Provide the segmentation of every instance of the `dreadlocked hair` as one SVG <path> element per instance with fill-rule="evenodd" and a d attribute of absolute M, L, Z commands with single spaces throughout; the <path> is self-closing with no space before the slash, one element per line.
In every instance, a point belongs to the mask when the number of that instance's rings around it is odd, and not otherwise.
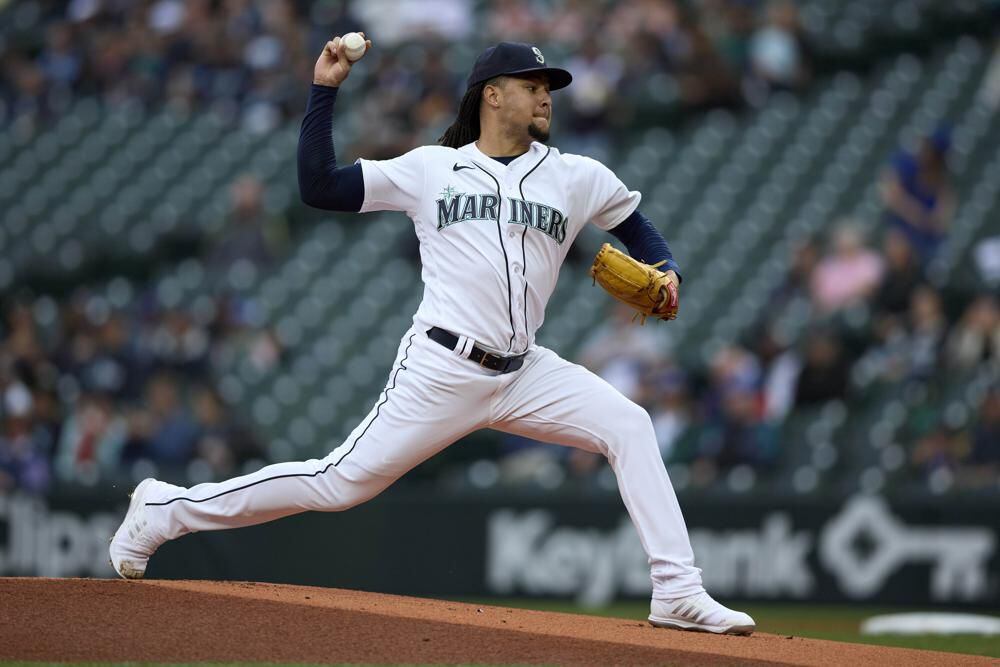
<path fill-rule="evenodd" d="M 502 77 L 495 77 L 489 80 L 480 83 L 467 90 L 461 101 L 457 118 L 438 140 L 439 144 L 446 147 L 458 148 L 478 139 L 481 132 L 479 114 L 480 104 L 484 88 L 488 85 L 495 85 Z"/>

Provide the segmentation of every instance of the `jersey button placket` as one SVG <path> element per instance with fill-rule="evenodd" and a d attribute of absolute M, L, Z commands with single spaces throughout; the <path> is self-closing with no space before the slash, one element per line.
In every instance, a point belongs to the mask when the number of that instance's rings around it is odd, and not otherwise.
<path fill-rule="evenodd" d="M 515 286 L 515 307 L 520 317 L 516 319 L 518 323 L 514 340 L 515 349 L 522 352 L 526 346 L 528 325 L 524 299 L 525 289 L 524 265 L 523 260 L 512 262 L 511 268 L 515 278 L 512 282 Z M 510 223 L 508 231 L 508 237 L 516 240 L 518 236 L 522 237 L 518 250 L 523 253 L 523 235 L 527 232 L 523 224 Z M 520 177 L 512 173 L 505 184 L 508 190 L 512 192 L 518 191 L 517 195 L 520 199 L 520 193 L 517 187 Z"/>
<path fill-rule="evenodd" d="M 504 183 L 505 197 L 507 197 L 507 203 L 510 204 L 513 195 L 516 191 L 516 183 L 511 173 L 505 173 Z M 512 223 L 508 223 L 507 236 L 511 239 L 515 239 L 517 234 L 516 226 Z M 507 220 L 513 219 L 513 212 L 512 210 Z"/>
<path fill-rule="evenodd" d="M 512 306 L 523 313 L 524 305 L 523 293 L 524 287 L 522 275 L 523 267 L 520 262 L 511 262 L 509 266 L 510 286 L 511 293 L 520 295 L 513 300 Z M 523 347 L 526 337 L 526 332 L 521 331 L 526 322 L 522 319 L 514 316 L 512 323 L 514 330 L 514 341 L 518 346 Z M 504 179 L 500 194 L 501 198 L 509 200 L 508 193 L 511 187 L 509 179 Z M 519 226 L 508 222 L 507 237 L 512 240 L 516 239 Z M 498 214 L 502 215 L 503 205 L 498 208 Z M 513 251 L 515 246 L 511 245 L 506 248 Z"/>

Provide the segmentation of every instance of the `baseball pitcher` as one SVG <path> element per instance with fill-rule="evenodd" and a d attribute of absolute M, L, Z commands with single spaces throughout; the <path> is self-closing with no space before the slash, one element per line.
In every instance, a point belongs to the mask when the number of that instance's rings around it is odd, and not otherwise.
<path fill-rule="evenodd" d="M 596 281 L 645 316 L 670 320 L 677 315 L 680 271 L 661 235 L 639 211 L 640 192 L 631 191 L 604 164 L 549 146 L 553 92 L 571 84 L 570 72 L 548 65 L 540 48 L 505 41 L 482 52 L 470 73 L 457 118 L 435 146 L 423 146 L 390 160 L 358 160 L 354 165 L 338 167 L 333 144 L 334 103 L 356 60 L 349 59 L 347 38 L 328 41 L 314 68 L 314 81 L 299 138 L 298 177 L 303 202 L 332 212 L 402 211 L 412 220 L 421 250 L 423 299 L 402 339 L 384 389 L 370 412 L 341 445 L 323 459 L 273 464 L 245 477 L 184 488 L 147 478 L 136 489 L 109 551 L 114 569 L 125 578 L 142 578 L 149 558 L 162 543 L 191 532 L 253 525 L 305 511 L 342 511 L 373 498 L 409 470 L 468 434 L 483 427 L 603 454 L 613 468 L 623 500 L 651 564 L 653 626 L 749 635 L 756 625 L 749 616 L 715 602 L 702 587 L 683 516 L 658 450 L 648 414 L 590 371 L 535 343 L 546 305 L 572 241 L 588 223 L 620 238 L 630 255 L 603 248 L 592 269 Z M 350 57 L 359 59 L 372 42 L 350 47 Z"/>

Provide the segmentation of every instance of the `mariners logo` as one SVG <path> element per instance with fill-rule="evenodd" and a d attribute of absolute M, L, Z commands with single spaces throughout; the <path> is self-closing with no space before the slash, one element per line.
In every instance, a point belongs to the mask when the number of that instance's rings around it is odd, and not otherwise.
<path fill-rule="evenodd" d="M 498 220 L 501 206 L 500 198 L 494 194 L 470 194 L 457 192 L 450 184 L 441 192 L 441 198 L 436 200 L 438 207 L 438 231 L 454 224 L 472 220 Z M 518 224 L 536 229 L 544 233 L 560 244 L 565 240 L 568 219 L 561 211 L 543 204 L 510 197 L 504 203 L 503 209 L 509 212 L 507 224 Z"/>

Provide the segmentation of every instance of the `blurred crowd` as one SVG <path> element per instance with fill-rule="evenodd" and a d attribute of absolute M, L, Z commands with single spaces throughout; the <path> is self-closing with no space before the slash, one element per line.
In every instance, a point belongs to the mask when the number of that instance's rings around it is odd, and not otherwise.
<path fill-rule="evenodd" d="M 219 300 L 211 317 L 198 316 L 184 309 L 163 307 L 152 294 L 138 297 L 129 307 L 115 308 L 102 296 L 82 290 L 62 302 L 45 297 L 15 299 L 4 307 L 0 362 L 0 494 L 15 488 L 42 493 L 55 483 L 93 484 L 99 481 L 132 479 L 133 469 L 180 479 L 206 480 L 239 473 L 245 465 L 259 465 L 264 453 L 254 433 L 226 405 L 212 385 L 214 359 L 231 347 L 240 347 L 240 353 L 267 365 L 275 363 L 257 348 L 261 344 L 240 321 L 236 308 Z"/>
<path fill-rule="evenodd" d="M 1000 477 L 1000 299 L 995 291 L 944 293 L 930 274 L 956 205 L 947 169 L 949 131 L 942 125 L 910 152 L 902 151 L 891 157 L 882 177 L 883 222 L 869 238 L 855 220 L 836 221 L 825 235 L 795 244 L 786 278 L 772 294 L 759 321 L 743 339 L 722 345 L 703 366 L 673 357 L 656 325 L 637 327 L 631 309 L 622 307 L 584 342 L 579 361 L 649 411 L 665 461 L 687 465 L 690 485 L 709 485 L 739 468 L 758 474 L 774 471 L 789 448 L 804 447 L 804 433 L 785 429 L 787 418 L 794 413 L 810 415 L 831 402 L 849 406 L 859 415 L 868 398 L 886 387 L 902 397 L 915 387 L 925 398 L 914 403 L 898 434 L 908 458 L 910 479 L 941 480 L 967 487 L 994 486 Z M 549 473 L 539 462 L 555 462 L 569 475 L 587 479 L 603 468 L 589 455 L 510 440 L 502 473 L 512 479 L 536 479 Z M 992 384 L 968 409 L 949 408 L 948 389 L 963 388 L 978 374 Z M 794 309 L 808 314 L 797 327 L 783 326 L 785 314 Z M 846 436 L 864 440 L 866 432 Z"/>
<path fill-rule="evenodd" d="M 263 185 L 253 176 L 240 176 L 230 186 L 231 209 L 218 234 L 201 240 L 208 292 L 199 302 L 182 307 L 151 285 L 139 292 L 119 277 L 103 290 L 80 289 L 60 299 L 28 292 L 13 295 L 4 302 L 0 324 L 0 494 L 15 488 L 42 493 L 56 483 L 94 484 L 101 480 L 133 480 L 149 474 L 195 482 L 228 477 L 261 466 L 265 453 L 257 435 L 222 398 L 216 388 L 218 378 L 237 359 L 246 361 L 261 375 L 280 365 L 283 351 L 274 334 L 257 323 L 252 303 L 210 287 L 212 275 L 222 275 L 242 262 L 264 269 L 282 253 L 283 225 L 263 214 Z"/>
<path fill-rule="evenodd" d="M 377 46 L 355 76 L 366 91 L 357 135 L 367 141 L 357 152 L 374 157 L 399 154 L 414 144 L 433 142 L 452 120 L 472 57 L 488 44 L 503 40 L 532 42 L 572 72 L 576 82 L 556 109 L 566 119 L 562 138 L 607 142 L 608 130 L 633 122 L 633 117 L 671 105 L 692 109 L 757 103 L 772 89 L 796 89 L 807 83 L 810 73 L 810 53 L 793 0 L 625 0 L 618 2 L 583 0 L 504 0 L 488 3 L 452 0 L 27 0 L 0 4 L 0 16 L 6 29 L 0 33 L 0 126 L 18 123 L 30 126 L 65 111 L 77 96 L 93 94 L 109 105 L 171 106 L 178 109 L 211 108 L 262 132 L 302 113 L 315 58 L 329 37 L 363 29 Z M 634 108 L 632 100 L 643 100 L 644 109 Z"/>
<path fill-rule="evenodd" d="M 97 96 L 104 104 L 212 110 L 259 132 L 301 116 L 316 55 L 331 35 L 363 29 L 377 47 L 353 77 L 366 94 L 346 100 L 358 144 L 349 151 L 373 158 L 395 156 L 416 144 L 433 142 L 453 119 L 471 59 L 486 44 L 508 39 L 538 43 L 550 60 L 572 71 L 575 83 L 556 100 L 558 144 L 578 153 L 602 150 L 622 126 L 659 120 L 664 109 L 699 110 L 760 104 L 772 90 L 798 90 L 809 82 L 813 61 L 793 0 L 498 0 L 315 0 L 0 0 L 0 127 L 27 130 L 60 115 L 80 96 Z M 578 360 L 649 411 L 665 461 L 686 466 L 694 485 L 708 485 L 737 469 L 766 473 L 781 464 L 789 415 L 840 402 L 860 406 L 879 386 L 923 387 L 931 398 L 902 431 L 910 473 L 939 480 L 943 472 L 968 487 L 995 482 L 1000 472 L 1000 390 L 995 384 L 965 412 L 933 410 L 943 386 L 981 372 L 1000 373 L 1000 306 L 995 292 L 946 294 L 931 273 L 957 203 L 948 172 L 949 128 L 943 125 L 912 150 L 902 150 L 888 160 L 880 186 L 884 213 L 878 229 L 846 219 L 830 225 L 829 233 L 796 244 L 784 282 L 772 293 L 763 318 L 742 340 L 725 342 L 703 362 L 672 358 L 656 325 L 639 326 L 621 309 L 585 341 Z M 154 291 L 116 303 L 83 288 L 58 300 L 29 293 L 8 295 L 0 316 L 0 494 L 14 487 L 41 493 L 57 482 L 87 483 L 143 470 L 194 481 L 230 476 L 261 464 L 265 446 L 218 394 L 216 382 L 226 359 L 246 358 L 264 374 L 281 363 L 283 350 L 273 335 L 256 327 L 248 304 L 226 294 L 214 295 L 206 308 L 190 309 L 164 303 Z M 266 268 L 282 258 L 287 232 L 283 222 L 263 214 L 261 183 L 247 176 L 232 183 L 232 215 L 216 237 L 205 239 L 201 259 L 210 272 L 224 273 L 243 262 Z M 502 444 L 500 472 L 510 479 L 536 478 L 548 470 L 586 480 L 607 468 L 584 452 L 509 440 Z M 791 311 L 808 313 L 798 327 L 783 326 Z"/>

